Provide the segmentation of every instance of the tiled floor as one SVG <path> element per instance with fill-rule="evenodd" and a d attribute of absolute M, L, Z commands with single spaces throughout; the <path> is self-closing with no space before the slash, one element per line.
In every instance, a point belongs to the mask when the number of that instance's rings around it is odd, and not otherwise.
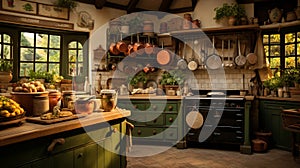
<path fill-rule="evenodd" d="M 229 150 L 211 149 L 196 148 L 178 149 L 176 147 L 172 147 L 164 152 L 151 156 L 146 156 L 147 153 L 154 148 L 162 149 L 159 147 L 150 147 L 148 148 L 144 146 L 134 146 L 132 151 L 128 154 L 133 155 L 138 153 L 143 155 L 146 157 L 127 157 L 127 168 L 300 168 L 300 158 L 293 159 L 291 152 L 277 149 L 272 149 L 265 153 L 254 153 L 250 155 L 246 154 L 242 154 L 238 151 Z"/>

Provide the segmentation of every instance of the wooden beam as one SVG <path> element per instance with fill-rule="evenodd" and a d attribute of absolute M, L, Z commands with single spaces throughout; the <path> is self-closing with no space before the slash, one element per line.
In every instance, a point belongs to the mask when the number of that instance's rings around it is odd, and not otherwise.
<path fill-rule="evenodd" d="M 159 11 L 165 12 L 168 11 L 169 8 L 172 3 L 172 0 L 163 0 L 159 8 Z"/>
<path fill-rule="evenodd" d="M 106 3 L 106 0 L 95 0 L 95 5 L 96 9 L 102 9 L 103 8 L 105 3 Z"/>
<path fill-rule="evenodd" d="M 131 12 L 135 11 L 136 5 L 138 4 L 139 0 L 130 0 L 130 1 L 127 8 L 127 13 L 133 13 Z"/>

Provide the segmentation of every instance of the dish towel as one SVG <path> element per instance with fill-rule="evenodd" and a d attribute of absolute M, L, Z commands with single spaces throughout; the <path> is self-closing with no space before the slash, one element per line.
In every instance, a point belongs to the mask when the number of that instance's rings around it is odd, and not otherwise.
<path fill-rule="evenodd" d="M 135 126 L 131 123 L 127 121 L 125 121 L 126 125 L 126 139 L 127 137 L 126 142 L 126 152 L 130 152 L 131 151 L 132 143 L 132 131 L 134 127 Z"/>

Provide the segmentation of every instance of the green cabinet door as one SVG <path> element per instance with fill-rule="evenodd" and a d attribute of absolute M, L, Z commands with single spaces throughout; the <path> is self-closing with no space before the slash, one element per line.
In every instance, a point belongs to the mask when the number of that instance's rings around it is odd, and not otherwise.
<path fill-rule="evenodd" d="M 90 168 L 97 168 L 97 156 L 98 158 L 97 144 L 93 143 L 93 144 L 82 147 L 74 150 L 74 168 L 85 168 L 83 167 Z"/>
<path fill-rule="evenodd" d="M 300 104 L 296 102 L 283 101 L 273 100 L 261 100 L 260 103 L 260 116 L 259 114 L 260 119 L 259 124 L 260 122 L 260 128 L 272 132 L 272 145 L 275 145 L 274 146 L 282 149 L 289 150 L 291 149 L 291 134 L 289 131 L 285 130 L 282 123 L 281 112 L 284 109 L 300 108 Z"/>

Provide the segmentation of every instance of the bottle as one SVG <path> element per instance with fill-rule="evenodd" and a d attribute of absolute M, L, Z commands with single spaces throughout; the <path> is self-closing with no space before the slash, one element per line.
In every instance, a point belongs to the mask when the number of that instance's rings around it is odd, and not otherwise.
<path fill-rule="evenodd" d="M 85 78 L 84 87 L 84 92 L 89 93 L 90 91 L 90 86 L 87 75 Z"/>

